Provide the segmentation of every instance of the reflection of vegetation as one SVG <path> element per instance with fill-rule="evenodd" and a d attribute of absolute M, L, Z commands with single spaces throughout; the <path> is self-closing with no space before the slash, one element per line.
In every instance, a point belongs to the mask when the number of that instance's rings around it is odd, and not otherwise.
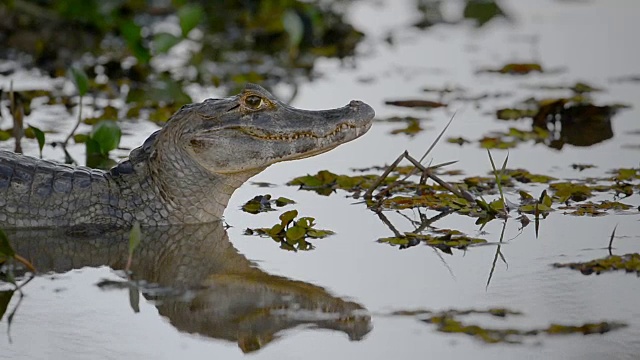
<path fill-rule="evenodd" d="M 486 243 L 486 240 L 477 238 L 472 238 L 464 235 L 460 232 L 456 230 L 443 229 L 437 231 L 445 234 L 440 236 L 428 234 L 405 233 L 404 236 L 398 237 L 390 237 L 377 239 L 379 243 L 387 243 L 391 245 L 399 245 L 401 249 L 414 245 L 418 242 L 423 242 L 427 245 L 438 249 L 446 253 L 451 253 L 452 249 L 461 249 L 463 250 L 470 246 L 478 244 L 482 244 Z"/>
<path fill-rule="evenodd" d="M 585 335 L 596 334 L 603 334 L 608 332 L 624 328 L 628 325 L 622 323 L 612 322 L 587 323 L 579 325 L 550 324 L 548 327 L 536 329 L 529 329 L 505 328 L 500 329 L 475 325 L 469 325 L 458 319 L 463 316 L 474 315 L 474 316 L 485 315 L 498 318 L 505 318 L 513 316 L 521 316 L 522 313 L 501 308 L 484 310 L 451 310 L 440 312 L 434 312 L 426 310 L 406 311 L 400 311 L 393 313 L 393 315 L 402 316 L 417 316 L 422 317 L 421 321 L 436 325 L 438 331 L 446 333 L 455 333 L 466 334 L 486 343 L 522 343 L 526 337 L 534 337 L 541 334 L 554 335 L 558 335 L 581 334 Z"/>
<path fill-rule="evenodd" d="M 513 106 L 499 109 L 495 112 L 497 119 L 508 121 L 531 119 L 532 124 L 530 128 L 509 127 L 507 131 L 501 130 L 489 132 L 477 141 L 481 147 L 491 149 L 505 149 L 517 147 L 521 143 L 532 142 L 536 144 L 541 143 L 556 149 L 560 149 L 566 144 L 577 146 L 590 146 L 613 137 L 611 119 L 619 110 L 628 107 L 622 104 L 596 105 L 590 95 L 601 90 L 588 84 L 579 82 L 572 85 L 559 85 L 553 86 L 545 85 L 529 86 L 530 89 L 548 91 L 571 91 L 571 96 L 537 99 L 532 97 Z M 450 97 L 449 101 L 466 100 L 460 97 L 452 97 L 450 95 L 463 90 L 457 89 L 441 93 L 443 97 Z M 463 145 L 472 141 L 459 137 L 452 137 L 447 140 L 452 143 Z M 495 72 L 515 72 L 518 68 L 513 63 Z M 519 73 L 525 72 L 524 68 L 517 71 Z M 486 94 L 480 98 L 485 98 L 490 95 Z"/>
<path fill-rule="evenodd" d="M 326 237 L 335 233 L 329 230 L 315 229 L 315 219 L 311 217 L 302 217 L 294 221 L 298 214 L 297 210 L 291 210 L 279 215 L 280 223 L 275 224 L 270 228 L 259 228 L 253 229 L 247 228 L 244 235 L 256 235 L 269 237 L 280 244 L 282 249 L 295 251 L 300 250 L 311 250 L 315 247 L 306 239 L 317 239 Z"/>

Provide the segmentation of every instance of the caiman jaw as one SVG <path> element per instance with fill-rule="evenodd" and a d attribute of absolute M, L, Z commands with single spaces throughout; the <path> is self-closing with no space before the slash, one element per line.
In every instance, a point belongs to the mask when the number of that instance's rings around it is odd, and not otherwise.
<path fill-rule="evenodd" d="M 329 138 L 336 135 L 341 132 L 351 129 L 355 130 L 355 138 L 359 136 L 361 131 L 365 132 L 368 128 L 368 126 L 361 126 L 359 127 L 345 123 L 341 124 L 328 134 L 318 134 L 308 131 L 297 132 L 292 134 L 280 134 L 267 132 L 263 130 L 251 127 L 235 127 L 232 129 L 236 129 L 252 137 L 264 140 L 289 141 L 296 140 L 302 138 L 314 138 L 316 139 Z"/>

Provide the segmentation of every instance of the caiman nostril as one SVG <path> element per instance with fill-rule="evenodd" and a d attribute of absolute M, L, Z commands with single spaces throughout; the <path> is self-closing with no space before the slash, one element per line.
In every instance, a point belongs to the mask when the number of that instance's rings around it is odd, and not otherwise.
<path fill-rule="evenodd" d="M 362 101 L 356 100 L 352 100 L 351 102 L 350 100 L 349 106 L 352 107 L 358 107 L 362 105 L 363 104 Z"/>

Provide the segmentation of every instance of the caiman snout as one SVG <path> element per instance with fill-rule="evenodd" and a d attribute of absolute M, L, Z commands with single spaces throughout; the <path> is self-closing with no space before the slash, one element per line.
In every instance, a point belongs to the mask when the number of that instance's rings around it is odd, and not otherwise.
<path fill-rule="evenodd" d="M 360 114 L 359 119 L 369 121 L 373 119 L 375 115 L 375 112 L 373 108 L 367 104 L 359 100 L 351 100 L 348 106 L 352 109 L 358 114 Z"/>

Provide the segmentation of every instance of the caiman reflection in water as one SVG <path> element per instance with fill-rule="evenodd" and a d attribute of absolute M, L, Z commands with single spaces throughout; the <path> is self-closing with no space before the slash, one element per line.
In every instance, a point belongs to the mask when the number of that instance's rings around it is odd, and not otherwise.
<path fill-rule="evenodd" d="M 360 340 L 371 330 L 370 319 L 361 305 L 335 297 L 319 286 L 265 273 L 233 247 L 221 221 L 207 224 L 148 228 L 143 228 L 142 241 L 135 251 L 131 267 L 131 280 L 152 284 L 148 289 L 159 287 L 167 291 L 150 291 L 140 288 L 145 297 L 155 302 L 160 314 L 167 317 L 172 325 L 181 331 L 237 342 L 242 351 L 249 352 L 259 349 L 278 337 L 281 331 L 302 325 L 345 332 L 351 340 Z M 109 266 L 114 269 L 123 269 L 126 265 L 129 249 L 129 231 L 119 230 L 96 237 L 86 238 L 66 234 L 64 229 L 30 230 L 15 229 L 7 232 L 17 252 L 32 262 L 39 272 L 63 272 L 84 267 Z"/>

